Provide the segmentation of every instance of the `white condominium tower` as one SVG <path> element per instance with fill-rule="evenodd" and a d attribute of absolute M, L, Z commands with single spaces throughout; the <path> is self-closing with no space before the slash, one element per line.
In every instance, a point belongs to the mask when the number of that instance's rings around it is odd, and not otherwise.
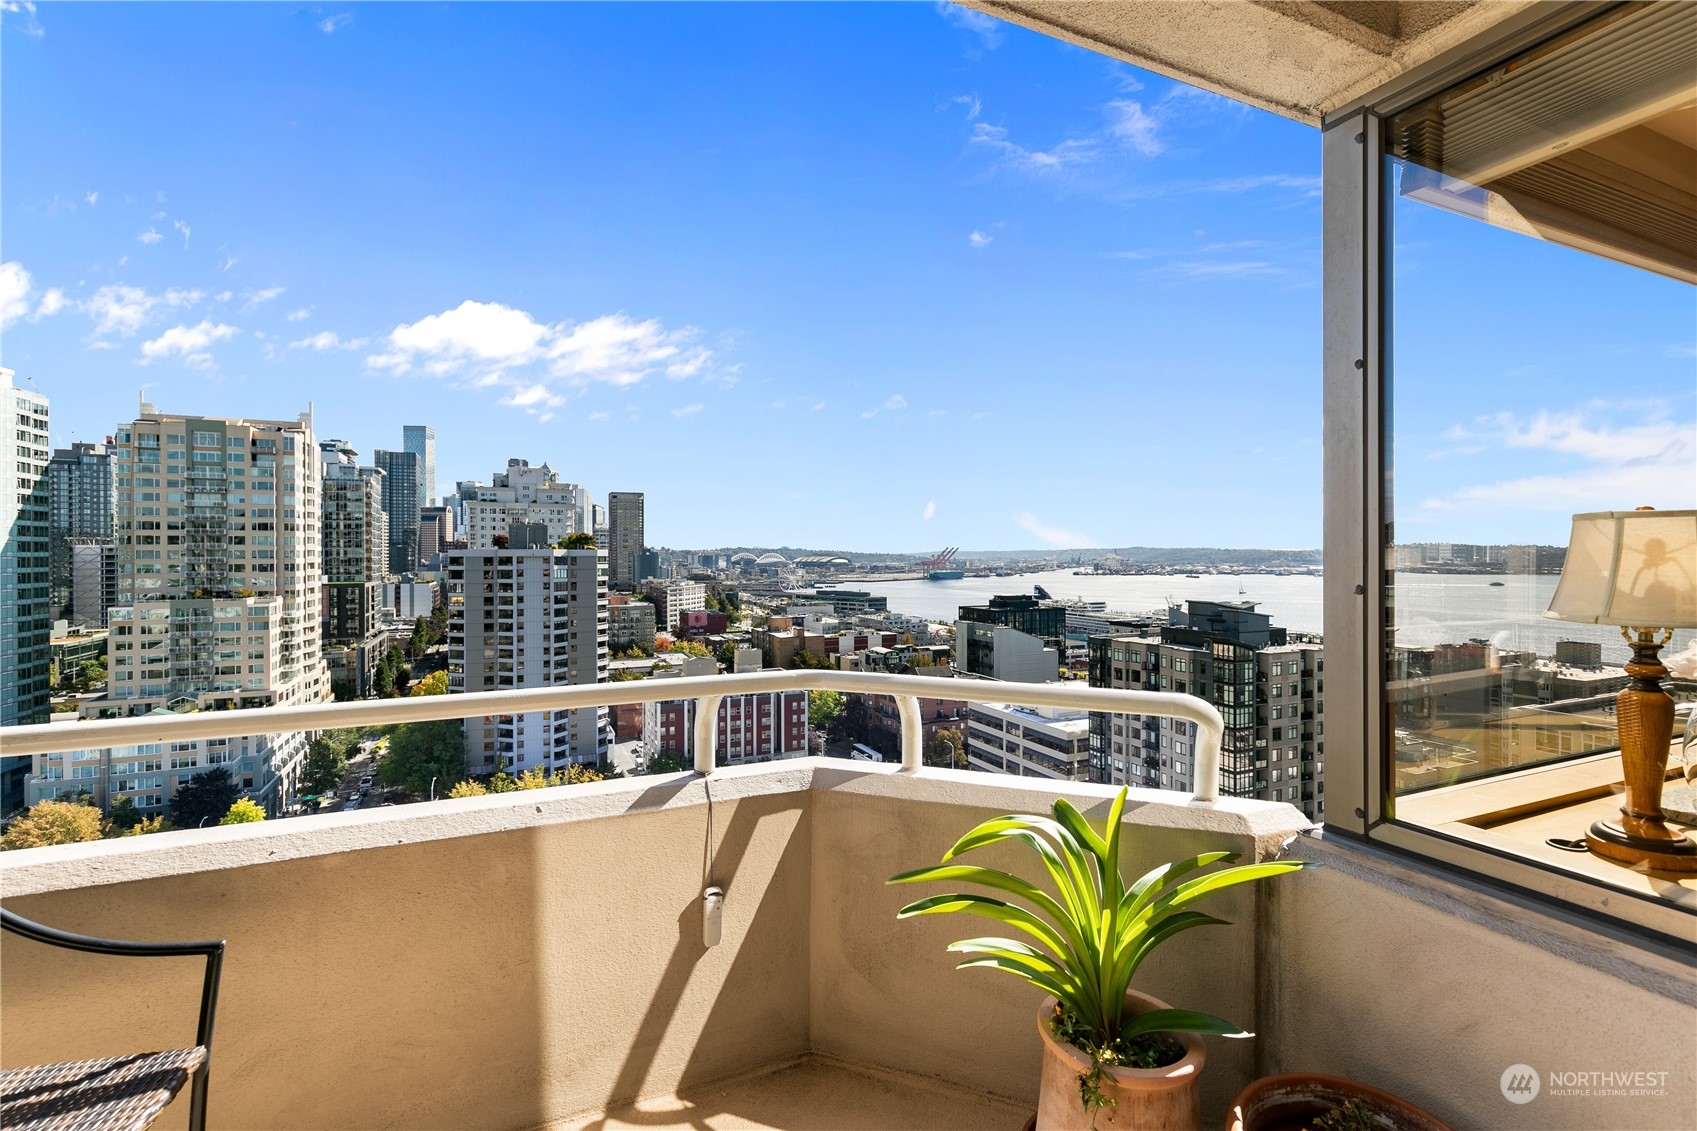
<path fill-rule="evenodd" d="M 309 413 L 292 422 L 167 415 L 144 403 L 140 417 L 117 428 L 112 454 L 118 604 L 109 612 L 109 695 L 82 708 L 85 715 L 136 715 L 163 707 L 239 708 L 324 701 L 331 695 L 320 648 L 321 554 L 320 469 Z M 243 791 L 274 812 L 292 802 L 307 736 L 289 733 L 171 744 L 168 770 L 161 758 L 141 758 L 132 768 L 126 753 L 114 752 L 128 772 L 94 792 L 101 805 L 127 794 L 145 811 L 163 805 L 177 785 L 212 765 L 225 765 Z M 88 773 L 74 762 L 104 756 L 102 751 L 80 751 L 37 758 L 40 795 L 55 795 Z"/>
<path fill-rule="evenodd" d="M 506 535 L 514 523 L 543 524 L 554 543 L 572 533 L 590 533 L 588 493 L 581 485 L 561 481 L 547 463 L 533 467 L 524 459 L 509 459 L 506 470 L 493 474 L 491 484 L 461 482 L 459 488 L 465 530 L 463 535 L 470 549 L 493 547 L 495 535 Z"/>
<path fill-rule="evenodd" d="M 49 606 L 49 508 L 47 468 L 50 459 L 48 399 L 30 389 L 14 387 L 12 370 L 0 368 L 0 400 L 4 400 L 5 426 L 0 432 L 0 463 L 4 464 L 7 486 L 0 494 L 0 726 L 49 722 L 50 617 Z M 0 816 L 6 816 L 23 805 L 23 780 L 29 771 L 29 758 L 0 756 Z"/>
<path fill-rule="evenodd" d="M 521 526 L 515 528 L 514 546 L 452 552 L 447 555 L 449 694 L 565 684 L 593 684 L 606 679 L 608 658 L 608 607 L 605 550 L 563 550 L 528 545 Z M 605 760 L 607 747 L 606 708 L 468 718 L 465 727 L 467 767 L 472 774 L 565 769 L 570 763 L 596 764 Z"/>

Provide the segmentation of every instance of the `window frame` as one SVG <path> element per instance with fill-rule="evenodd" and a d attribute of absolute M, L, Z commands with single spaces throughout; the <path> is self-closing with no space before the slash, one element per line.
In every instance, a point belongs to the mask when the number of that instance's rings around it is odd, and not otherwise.
<path fill-rule="evenodd" d="M 1326 830 L 1341 839 L 1357 841 L 1497 889 L 1554 915 L 1642 944 L 1645 931 L 1683 951 L 1692 951 L 1697 913 L 1499 849 L 1396 820 L 1384 667 L 1387 516 L 1384 506 L 1389 435 L 1386 223 L 1385 218 L 1385 122 L 1394 114 L 1616 6 L 1610 2 L 1542 5 L 1500 25 L 1492 36 L 1444 54 L 1324 116 L 1321 126 L 1323 264 L 1323 618 L 1334 695 L 1328 717 L 1337 749 L 1328 760 Z"/>

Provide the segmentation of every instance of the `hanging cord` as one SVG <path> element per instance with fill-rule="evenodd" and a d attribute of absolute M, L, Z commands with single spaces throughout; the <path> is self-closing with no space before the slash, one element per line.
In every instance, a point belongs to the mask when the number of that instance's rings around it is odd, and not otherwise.
<path fill-rule="evenodd" d="M 706 840 L 704 846 L 704 866 L 703 887 L 713 886 L 714 842 L 714 820 L 713 801 L 711 793 L 711 776 L 702 779 L 707 802 Z"/>

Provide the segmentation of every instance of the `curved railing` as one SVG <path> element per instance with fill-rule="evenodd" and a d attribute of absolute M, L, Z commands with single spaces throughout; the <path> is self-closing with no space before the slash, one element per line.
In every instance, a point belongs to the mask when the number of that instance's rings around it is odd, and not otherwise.
<path fill-rule="evenodd" d="M 17 756 L 68 750 L 270 733 L 316 730 L 695 699 L 695 770 L 703 775 L 715 769 L 718 707 L 725 696 L 800 690 L 820 690 L 892 696 L 901 718 L 903 769 L 918 770 L 922 764 L 921 698 L 1003 703 L 1178 718 L 1197 724 L 1194 798 L 1200 802 L 1217 800 L 1222 719 L 1211 703 L 1187 694 L 1055 684 L 1035 684 L 928 676 L 810 670 L 771 670 L 749 673 L 491 691 L 464 694 L 256 708 L 13 727 L 0 730 L 0 753 Z"/>

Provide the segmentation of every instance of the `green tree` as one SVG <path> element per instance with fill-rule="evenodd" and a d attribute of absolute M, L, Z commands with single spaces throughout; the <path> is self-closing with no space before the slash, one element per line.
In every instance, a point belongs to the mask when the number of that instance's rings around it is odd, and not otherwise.
<path fill-rule="evenodd" d="M 422 679 L 409 690 L 408 696 L 416 696 L 444 695 L 448 693 L 448 680 L 447 671 L 435 671 Z"/>
<path fill-rule="evenodd" d="M 456 784 L 448 791 L 447 796 L 451 798 L 461 798 L 485 795 L 488 791 L 483 784 L 471 779 L 467 779 Z"/>
<path fill-rule="evenodd" d="M 358 698 L 355 685 L 351 681 L 341 680 L 333 680 L 331 686 L 334 701 L 339 702 L 353 701 Z"/>
<path fill-rule="evenodd" d="M 0 849 L 10 850 L 100 840 L 103 832 L 100 811 L 87 804 L 49 800 L 43 800 L 23 814 L 12 819 L 0 841 Z"/>
<path fill-rule="evenodd" d="M 669 654 L 706 658 L 712 658 L 712 652 L 703 644 L 697 641 L 689 640 L 672 640 L 664 650 Z"/>
<path fill-rule="evenodd" d="M 106 681 L 107 673 L 106 662 L 103 656 L 98 660 L 83 661 L 79 668 L 79 682 L 86 688 L 90 688 Z"/>
<path fill-rule="evenodd" d="M 665 751 L 656 755 L 646 763 L 646 774 L 678 773 L 686 769 L 683 756 L 680 752 L 672 751 Z"/>
<path fill-rule="evenodd" d="M 727 641 L 720 646 L 714 654 L 716 660 L 728 671 L 734 669 L 735 657 L 737 646 L 735 642 Z"/>
<path fill-rule="evenodd" d="M 60 666 L 57 659 L 50 660 L 49 671 L 49 688 L 56 689 L 60 686 L 61 675 Z"/>
<path fill-rule="evenodd" d="M 647 677 L 635 671 L 621 668 L 612 671 L 608 678 L 609 682 L 639 681 Z"/>
<path fill-rule="evenodd" d="M 402 787 L 413 793 L 427 793 L 433 778 L 440 789 L 465 778 L 465 754 L 460 722 L 456 720 L 436 720 L 422 723 L 400 724 L 389 741 L 387 755 L 378 767 L 377 778 L 385 785 Z"/>
<path fill-rule="evenodd" d="M 960 733 L 952 729 L 939 729 L 926 742 L 923 752 L 924 765 L 938 767 L 964 769 L 967 763 Z"/>
<path fill-rule="evenodd" d="M 566 550 L 593 549 L 598 545 L 592 534 L 584 532 L 576 532 L 567 536 L 556 543 L 555 548 Z"/>
<path fill-rule="evenodd" d="M 132 799 L 126 796 L 120 796 L 112 802 L 108 816 L 109 825 L 118 833 L 126 832 L 142 822 L 145 818 L 137 809 Z"/>
<path fill-rule="evenodd" d="M 169 803 L 170 819 L 177 828 L 191 829 L 199 827 L 203 820 L 219 820 L 226 814 L 239 796 L 239 790 L 227 769 L 218 765 L 194 776 L 179 786 Z"/>
<path fill-rule="evenodd" d="M 135 825 L 117 835 L 126 837 L 144 835 L 173 830 L 173 826 L 166 822 L 163 816 L 155 816 L 141 820 Z"/>
<path fill-rule="evenodd" d="M 303 768 L 301 784 L 306 793 L 319 794 L 334 791 L 346 775 L 348 764 L 345 745 L 332 736 L 336 732 L 326 732 L 313 741 L 309 749 Z"/>
<path fill-rule="evenodd" d="M 827 690 L 813 690 L 808 692 L 808 718 L 810 727 L 830 737 L 835 737 L 842 720 L 845 708 L 844 696 L 839 692 Z"/>
<path fill-rule="evenodd" d="M 224 816 L 218 823 L 222 825 L 261 822 L 266 819 L 264 809 L 253 800 L 242 798 L 234 802 Z"/>

